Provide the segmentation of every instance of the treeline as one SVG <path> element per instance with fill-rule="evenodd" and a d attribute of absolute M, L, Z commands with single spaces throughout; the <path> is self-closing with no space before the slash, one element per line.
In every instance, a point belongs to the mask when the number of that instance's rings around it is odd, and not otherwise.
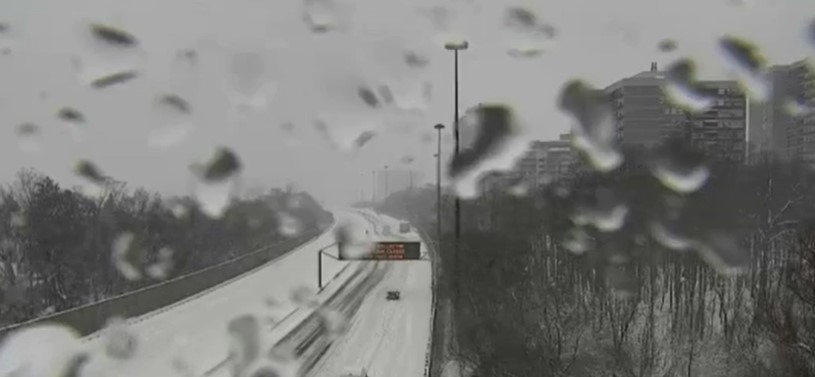
<path fill-rule="evenodd" d="M 502 192 L 486 194 L 462 204 L 462 235 L 458 253 L 454 253 L 452 196 L 443 197 L 442 272 L 437 315 L 443 315 L 449 305 L 454 348 L 445 351 L 477 376 L 815 376 L 815 173 L 800 164 L 767 162 L 755 165 L 713 167 L 711 177 L 694 193 L 681 194 L 667 187 L 691 176 L 687 170 L 672 179 L 658 179 L 646 164 L 628 163 L 610 174 L 587 174 L 518 196 Z M 381 211 L 412 220 L 435 237 L 435 187 L 397 193 L 378 207 Z M 634 152 L 629 152 L 627 161 L 644 161 Z"/>
<path fill-rule="evenodd" d="M 0 189 L 0 327 L 118 295 L 220 263 L 266 245 L 315 230 L 331 222 L 331 217 L 308 193 L 274 189 L 265 194 L 249 199 L 233 199 L 222 216 L 217 218 L 207 216 L 192 197 L 166 198 L 142 189 L 128 190 L 124 183 L 108 180 L 103 195 L 91 197 L 80 194 L 77 190 L 63 188 L 50 178 L 31 170 L 20 171 L 15 182 Z"/>

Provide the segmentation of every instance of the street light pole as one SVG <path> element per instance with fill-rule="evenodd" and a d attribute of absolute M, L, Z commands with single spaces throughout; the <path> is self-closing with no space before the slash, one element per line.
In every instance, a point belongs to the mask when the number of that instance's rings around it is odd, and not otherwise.
<path fill-rule="evenodd" d="M 385 172 L 385 183 L 384 192 L 385 190 L 383 201 L 385 198 L 386 200 L 389 195 L 389 187 L 388 177 L 389 179 L 388 172 L 388 165 L 386 165 L 384 166 Z"/>
<path fill-rule="evenodd" d="M 436 158 L 437 204 L 437 238 L 438 246 L 436 251 L 437 255 L 441 252 L 442 237 L 441 194 L 441 187 L 440 183 L 441 179 L 441 133 L 444 126 L 443 124 L 437 124 L 433 127 L 437 130 L 437 152 L 435 156 Z"/>
<path fill-rule="evenodd" d="M 454 154 L 457 159 L 459 153 L 460 138 L 459 125 L 459 88 L 458 65 L 458 56 L 460 50 L 466 50 L 468 47 L 468 41 L 461 41 L 459 42 L 449 42 L 445 44 L 445 49 L 453 51 L 454 55 L 454 147 Z M 457 298 L 459 292 L 458 277 L 458 260 L 460 236 L 461 231 L 460 210 L 460 200 L 456 194 L 454 201 L 455 232 L 454 245 L 454 275 L 455 279 L 454 288 L 454 303 Z"/>

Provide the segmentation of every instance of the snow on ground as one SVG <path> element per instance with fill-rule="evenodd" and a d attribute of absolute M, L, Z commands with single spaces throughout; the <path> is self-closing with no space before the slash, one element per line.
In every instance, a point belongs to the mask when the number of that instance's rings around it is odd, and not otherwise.
<path fill-rule="evenodd" d="M 335 377 L 349 367 L 365 366 L 370 377 L 420 377 L 424 375 L 425 358 L 429 343 L 432 298 L 431 287 L 431 265 L 429 261 L 402 261 L 386 262 L 393 265 L 389 273 L 364 301 L 360 309 L 354 317 L 349 331 L 332 345 L 317 365 L 309 372 L 308 377 Z M 389 290 L 401 290 L 401 301 L 386 301 L 386 295 Z M 390 225 L 398 236 L 398 221 L 391 219 L 383 222 Z M 411 233 L 417 240 L 419 236 Z"/>
<path fill-rule="evenodd" d="M 124 377 L 133 376 L 200 376 L 215 367 L 226 358 L 230 341 L 227 334 L 227 323 L 236 317 L 247 314 L 256 315 L 271 332 L 275 323 L 294 313 L 297 307 L 290 299 L 291 292 L 300 287 L 307 287 L 316 292 L 317 276 L 317 254 L 320 249 L 334 243 L 333 227 L 317 238 L 282 257 L 169 309 L 130 320 L 129 329 L 136 337 L 136 350 L 133 356 L 125 360 L 108 357 L 103 350 L 111 337 L 105 333 L 91 335 L 86 340 L 86 345 L 91 352 L 91 358 L 84 370 L 84 376 L 90 377 L 116 375 Z M 355 211 L 334 212 L 338 223 L 353 222 L 358 229 L 368 229 L 371 225 Z M 323 258 L 324 281 L 328 282 L 347 262 Z M 354 265 L 344 270 L 331 284 L 336 284 L 349 277 L 358 266 Z"/>

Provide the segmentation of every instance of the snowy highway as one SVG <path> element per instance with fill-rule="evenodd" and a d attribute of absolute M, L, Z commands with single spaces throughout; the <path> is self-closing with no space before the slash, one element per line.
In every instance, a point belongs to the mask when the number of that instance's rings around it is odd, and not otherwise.
<path fill-rule="evenodd" d="M 314 240 L 265 265 L 184 301 L 128 321 L 127 330 L 135 338 L 133 354 L 123 358 L 110 353 L 111 345 L 121 341 L 113 331 L 101 331 L 82 340 L 90 356 L 81 374 L 88 377 L 107 376 L 112 372 L 120 376 L 153 376 L 214 377 L 230 375 L 227 360 L 233 340 L 227 329 L 231 321 L 242 316 L 252 316 L 260 322 L 264 343 L 274 344 L 307 316 L 306 309 L 298 307 L 291 298 L 293 292 L 304 287 L 316 292 L 318 251 L 334 243 L 333 227 Z M 431 267 L 428 260 L 389 262 L 383 278 L 373 287 L 349 320 L 348 331 L 334 340 L 328 349 L 307 372 L 307 376 L 335 376 L 347 366 L 365 366 L 371 376 L 423 376 L 428 347 L 431 309 Z M 323 282 L 328 285 L 318 297 L 330 296 L 345 282 L 359 280 L 361 275 L 368 273 L 373 262 L 346 262 L 323 258 Z M 382 216 L 354 211 L 336 211 L 337 224 L 352 223 L 354 231 L 361 237 L 380 238 L 384 228 L 398 229 L 398 221 Z M 386 301 L 387 290 L 401 290 L 402 300 Z M 406 235 L 392 235 L 391 239 L 417 239 L 418 235 L 411 233 Z"/>

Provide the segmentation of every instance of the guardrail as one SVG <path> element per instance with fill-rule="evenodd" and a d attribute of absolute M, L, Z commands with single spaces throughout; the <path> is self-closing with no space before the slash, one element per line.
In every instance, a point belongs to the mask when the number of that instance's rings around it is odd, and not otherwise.
<path fill-rule="evenodd" d="M 435 321 L 437 306 L 437 298 L 436 293 L 437 289 L 436 284 L 436 254 L 437 250 L 436 246 L 427 235 L 428 234 L 421 228 L 415 225 L 414 226 L 428 249 L 428 253 L 431 266 L 431 304 L 430 325 L 426 355 L 425 360 L 425 364 L 424 377 L 430 377 L 433 365 L 432 349 L 433 345 L 433 340 L 435 328 Z"/>
<path fill-rule="evenodd" d="M 319 236 L 326 229 L 312 229 L 299 237 L 290 239 L 263 247 L 213 266 L 163 282 L 107 299 L 0 329 L 0 340 L 13 331 L 27 326 L 45 323 L 61 323 L 74 329 L 82 336 L 93 334 L 104 327 L 109 318 L 117 316 L 128 318 L 140 316 L 159 309 L 177 305 L 195 297 L 227 281 L 250 271 L 276 259 Z M 335 222 L 333 218 L 326 228 Z"/>

